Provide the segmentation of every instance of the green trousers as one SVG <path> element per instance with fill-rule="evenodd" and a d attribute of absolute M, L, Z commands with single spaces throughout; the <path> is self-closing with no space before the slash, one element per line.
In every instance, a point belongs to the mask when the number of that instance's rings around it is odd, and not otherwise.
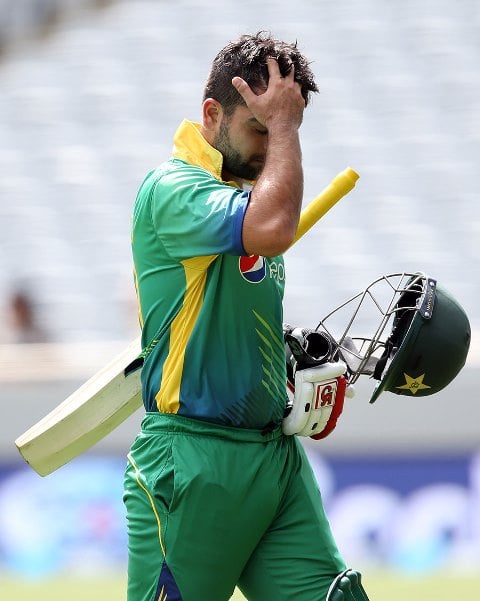
<path fill-rule="evenodd" d="M 228 601 L 237 585 L 249 601 L 323 601 L 334 577 L 345 568 L 332 536 L 315 479 L 301 445 L 295 436 L 283 436 L 280 426 L 270 433 L 226 427 L 173 415 L 147 413 L 142 423 L 142 429 L 132 446 L 126 471 L 124 500 L 127 512 L 128 540 L 128 601 Z"/>

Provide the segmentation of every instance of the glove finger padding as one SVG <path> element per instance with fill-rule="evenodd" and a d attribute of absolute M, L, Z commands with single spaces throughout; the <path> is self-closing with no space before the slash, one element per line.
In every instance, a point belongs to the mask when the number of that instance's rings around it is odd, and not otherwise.
<path fill-rule="evenodd" d="M 295 374 L 295 386 L 291 408 L 288 414 L 283 421 L 283 432 L 288 435 L 297 434 L 301 436 L 309 436 L 313 438 L 323 438 L 334 429 L 337 420 L 343 409 L 343 404 L 347 385 L 347 381 L 344 375 L 347 369 L 343 361 L 333 363 L 325 363 L 320 366 L 299 370 Z"/>

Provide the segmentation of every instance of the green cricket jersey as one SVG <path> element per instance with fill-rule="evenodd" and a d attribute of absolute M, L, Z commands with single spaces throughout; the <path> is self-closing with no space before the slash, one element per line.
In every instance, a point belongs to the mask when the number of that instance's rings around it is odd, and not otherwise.
<path fill-rule="evenodd" d="M 284 265 L 282 257 L 269 258 L 246 256 L 242 243 L 242 225 L 250 193 L 221 181 L 222 155 L 205 141 L 196 123 L 184 121 L 175 134 L 173 156 L 147 176 L 139 190 L 134 208 L 132 243 L 142 334 L 142 344 L 147 353 L 142 373 L 143 397 L 146 410 L 177 414 L 235 427 L 261 429 L 271 422 L 280 423 L 285 406 L 285 360 L 282 327 L 282 303 L 284 288 Z"/>

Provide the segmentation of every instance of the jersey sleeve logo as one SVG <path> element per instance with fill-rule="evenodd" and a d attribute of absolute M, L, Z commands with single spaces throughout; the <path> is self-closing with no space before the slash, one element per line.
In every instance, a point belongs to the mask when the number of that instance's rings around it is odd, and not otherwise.
<path fill-rule="evenodd" d="M 266 277 L 266 263 L 264 257 L 256 255 L 249 256 L 245 256 L 239 257 L 239 269 L 240 273 L 245 280 L 250 283 L 260 283 Z"/>

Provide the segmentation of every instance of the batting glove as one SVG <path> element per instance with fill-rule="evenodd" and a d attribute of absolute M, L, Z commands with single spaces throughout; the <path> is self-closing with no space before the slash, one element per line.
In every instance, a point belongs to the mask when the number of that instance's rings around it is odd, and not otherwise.
<path fill-rule="evenodd" d="M 347 368 L 344 362 L 337 362 L 333 363 L 325 363 L 319 366 L 296 371 L 294 381 L 294 390 L 292 391 L 290 385 L 290 403 L 282 425 L 283 432 L 288 435 L 308 436 L 317 439 L 323 438 L 332 432 L 336 425 L 338 417 L 342 414 L 347 388 L 347 380 L 345 376 Z M 353 390 L 350 386 L 349 396 L 353 396 Z"/>

